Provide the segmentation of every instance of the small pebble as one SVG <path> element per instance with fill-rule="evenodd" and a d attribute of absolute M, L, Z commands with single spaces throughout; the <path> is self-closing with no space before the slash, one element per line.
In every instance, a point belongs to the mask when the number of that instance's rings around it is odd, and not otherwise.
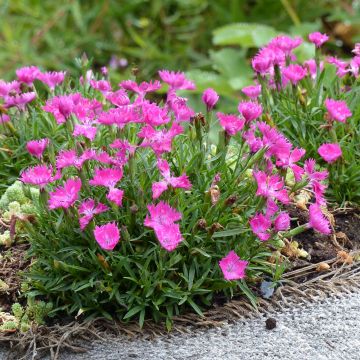
<path fill-rule="evenodd" d="M 276 328 L 277 322 L 276 324 L 276 319 L 272 318 L 268 318 L 265 323 L 266 323 L 266 329 L 271 330 L 275 328 Z"/>

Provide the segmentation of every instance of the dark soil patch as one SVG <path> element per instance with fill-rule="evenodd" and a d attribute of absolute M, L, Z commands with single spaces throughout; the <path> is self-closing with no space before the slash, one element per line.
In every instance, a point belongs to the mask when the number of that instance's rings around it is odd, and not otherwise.
<path fill-rule="evenodd" d="M 26 252 L 29 247 L 29 244 L 14 244 L 10 248 L 0 247 L 0 256 L 1 260 L 0 265 L 0 279 L 6 283 L 6 288 L 2 289 L 0 287 L 0 307 L 4 311 L 9 311 L 12 303 L 19 302 L 20 289 L 21 283 L 21 278 L 19 272 L 25 270 L 29 266 L 30 262 L 26 256 Z"/>
<path fill-rule="evenodd" d="M 313 264 L 332 259 L 338 255 L 339 251 L 343 251 L 348 252 L 360 249 L 360 211 L 355 209 L 342 211 L 333 211 L 333 227 L 334 233 L 328 236 L 315 232 L 311 229 L 295 236 L 293 239 L 299 243 L 299 247 L 305 250 L 310 255 L 302 261 L 296 261 L 291 268 L 304 266 L 306 262 L 309 264 Z M 290 217 L 298 219 L 291 224 L 294 226 L 308 222 L 308 213 L 293 207 L 289 209 Z"/>

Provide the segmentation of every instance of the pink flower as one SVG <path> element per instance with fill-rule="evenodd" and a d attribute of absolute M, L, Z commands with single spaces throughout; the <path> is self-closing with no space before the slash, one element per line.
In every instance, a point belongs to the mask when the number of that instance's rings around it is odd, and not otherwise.
<path fill-rule="evenodd" d="M 158 239 L 160 243 L 166 250 L 170 251 L 174 250 L 177 246 L 182 240 L 179 225 L 174 223 L 181 219 L 182 215 L 174 209 L 167 204 L 161 201 L 156 205 L 148 205 L 148 209 L 150 214 L 150 218 L 147 214 L 144 223 L 145 226 L 153 228 Z"/>
<path fill-rule="evenodd" d="M 172 223 L 168 224 L 165 224 L 161 226 L 155 227 L 154 231 L 160 243 L 163 248 L 170 252 L 174 250 L 179 244 L 183 239 L 181 234 L 179 225 L 177 224 Z"/>
<path fill-rule="evenodd" d="M 274 128 L 263 122 L 257 122 L 257 126 L 263 136 L 262 142 L 264 146 L 268 147 L 266 154 L 267 159 L 274 155 L 277 159 L 283 159 L 289 156 L 291 151 L 292 145 L 286 137 Z"/>
<path fill-rule="evenodd" d="M 296 181 L 300 181 L 304 171 L 300 166 L 295 164 L 304 156 L 304 155 L 306 151 L 303 149 L 295 148 L 291 153 L 289 150 L 289 152 L 285 154 L 281 154 L 279 159 L 276 161 L 276 165 L 283 168 L 288 168 L 292 169 Z"/>
<path fill-rule="evenodd" d="M 87 199 L 81 203 L 78 209 L 79 214 L 83 215 L 83 216 L 79 218 L 80 228 L 82 230 L 86 229 L 85 228 L 97 213 L 98 214 L 105 212 L 109 209 L 105 204 L 99 203 L 95 206 L 95 201 L 92 199 Z"/>
<path fill-rule="evenodd" d="M 330 64 L 332 64 L 336 66 L 337 70 L 336 75 L 340 77 L 341 78 L 345 76 L 349 71 L 347 68 L 348 65 L 347 62 L 340 60 L 335 57 L 327 57 L 326 61 Z"/>
<path fill-rule="evenodd" d="M 302 44 L 303 40 L 299 37 L 292 38 L 284 35 L 280 35 L 271 40 L 270 44 L 269 42 L 269 47 L 282 50 L 285 54 L 285 55 L 289 56 L 292 50 L 293 50 Z"/>
<path fill-rule="evenodd" d="M 108 92 L 105 96 L 106 99 L 116 106 L 123 106 L 128 105 L 130 104 L 130 100 L 126 92 L 122 89 L 121 89 L 114 92 Z"/>
<path fill-rule="evenodd" d="M 151 126 L 157 126 L 164 125 L 170 122 L 170 118 L 168 116 L 166 109 L 164 109 L 155 104 L 145 100 L 142 104 L 142 109 L 143 121 L 147 124 Z"/>
<path fill-rule="evenodd" d="M 4 106 L 7 108 L 13 107 L 15 106 L 19 108 L 20 110 L 24 110 L 26 104 L 33 101 L 36 97 L 36 96 L 35 92 L 26 92 L 28 93 L 17 94 L 13 96 L 7 96 L 4 98 L 5 102 Z"/>
<path fill-rule="evenodd" d="M 276 231 L 284 231 L 289 229 L 290 227 L 290 217 L 288 213 L 286 212 L 281 212 L 277 217 L 275 220 L 274 225 Z"/>
<path fill-rule="evenodd" d="M 302 79 L 307 75 L 307 71 L 301 66 L 297 64 L 290 64 L 290 65 L 282 70 L 282 73 L 285 77 L 287 79 L 294 85 L 295 85 Z"/>
<path fill-rule="evenodd" d="M 11 82 L 6 82 L 2 80 L 0 80 L 0 96 L 5 97 L 3 96 L 13 95 L 21 92 L 20 88 L 21 84 L 16 80 L 15 80 Z"/>
<path fill-rule="evenodd" d="M 179 177 L 175 177 L 171 176 L 170 169 L 169 165 L 167 161 L 163 159 L 158 159 L 157 164 L 160 172 L 164 179 L 162 181 L 153 183 L 152 185 L 153 199 L 157 199 L 163 192 L 167 190 L 168 186 L 172 186 L 174 188 L 182 188 L 187 190 L 191 188 L 191 184 L 186 175 L 187 174 L 183 174 Z"/>
<path fill-rule="evenodd" d="M 106 197 L 107 197 L 108 200 L 114 202 L 117 206 L 121 207 L 122 205 L 122 201 L 124 193 L 124 191 L 120 189 L 115 188 L 111 188 L 109 192 Z"/>
<path fill-rule="evenodd" d="M 240 119 L 238 116 L 234 115 L 229 115 L 218 112 L 217 114 L 216 114 L 223 129 L 231 136 L 235 135 L 237 133 L 242 130 L 245 124 L 245 120 L 244 119 Z"/>
<path fill-rule="evenodd" d="M 57 156 L 56 159 L 56 165 L 57 169 L 61 169 L 73 166 L 79 169 L 80 169 L 82 164 L 76 154 L 76 150 L 61 150 Z"/>
<path fill-rule="evenodd" d="M 114 249 L 117 244 L 120 240 L 120 233 L 116 223 L 114 222 L 112 223 L 108 223 L 104 225 L 95 227 L 94 232 L 95 239 L 102 249 L 110 251 Z"/>
<path fill-rule="evenodd" d="M 230 281 L 232 280 L 236 280 L 243 279 L 245 276 L 245 270 L 248 264 L 248 261 L 240 260 L 239 256 L 233 251 L 230 251 L 227 256 L 223 258 L 219 261 L 219 265 L 223 273 L 225 279 Z"/>
<path fill-rule="evenodd" d="M 37 77 L 40 81 L 47 85 L 51 90 L 54 90 L 56 85 L 57 85 L 61 84 L 64 80 L 66 73 L 67 72 L 63 71 L 61 72 L 48 72 L 42 73 L 40 72 Z"/>
<path fill-rule="evenodd" d="M 49 209 L 63 208 L 66 209 L 72 206 L 78 198 L 82 183 L 78 177 L 74 179 L 69 179 L 65 182 L 63 187 L 57 187 L 54 191 L 49 193 L 49 199 L 48 203 L 49 205 Z"/>
<path fill-rule="evenodd" d="M 309 74 L 313 80 L 316 78 L 317 72 L 317 68 L 316 63 L 314 59 L 310 59 L 304 62 L 304 68 L 307 68 Z M 320 71 L 322 71 L 324 66 L 324 62 L 322 60 L 320 63 Z"/>
<path fill-rule="evenodd" d="M 261 93 L 261 85 L 252 85 L 250 86 L 249 86 L 242 88 L 242 92 L 247 96 L 252 99 L 256 99 Z"/>
<path fill-rule="evenodd" d="M 307 159 L 304 164 L 304 169 L 307 176 L 311 184 L 312 183 L 315 181 L 321 181 L 326 179 L 328 175 L 328 174 L 327 170 L 321 171 L 316 171 L 315 168 L 316 163 L 314 159 Z"/>
<path fill-rule="evenodd" d="M 105 80 L 92 80 L 94 79 L 90 80 L 90 86 L 95 89 L 99 91 L 105 95 L 110 92 L 112 91 L 111 85 L 109 81 Z"/>
<path fill-rule="evenodd" d="M 260 213 L 255 214 L 252 218 L 251 218 L 249 222 L 252 230 L 258 237 L 261 241 L 265 241 L 269 239 L 271 235 L 267 232 L 271 227 L 271 222 L 267 217 Z"/>
<path fill-rule="evenodd" d="M 165 82 L 170 85 L 171 88 L 175 90 L 194 90 L 195 88 L 195 84 L 191 81 L 186 78 L 184 73 L 180 72 L 176 72 L 165 70 L 160 70 L 159 73 L 160 78 Z"/>
<path fill-rule="evenodd" d="M 335 144 L 323 144 L 318 148 L 318 152 L 321 157 L 328 163 L 332 163 L 342 156 L 342 152 L 341 148 L 338 144 L 334 143 Z"/>
<path fill-rule="evenodd" d="M 310 42 L 311 42 L 316 45 L 315 46 L 319 48 L 320 47 L 329 39 L 328 35 L 320 33 L 321 32 L 314 32 L 310 34 L 309 34 L 308 38 Z"/>
<path fill-rule="evenodd" d="M 270 52 L 265 48 L 260 51 L 251 61 L 253 70 L 263 76 L 267 74 L 272 68 L 273 62 L 274 56 L 273 58 L 273 53 L 271 50 Z"/>
<path fill-rule="evenodd" d="M 356 56 L 360 56 L 360 43 L 356 43 L 353 50 L 352 49 L 352 54 L 353 52 Z"/>
<path fill-rule="evenodd" d="M 118 168 L 97 168 L 93 177 L 89 182 L 90 185 L 97 186 L 102 186 L 107 187 L 110 189 L 114 188 L 118 182 L 122 179 L 123 173 L 122 169 Z"/>
<path fill-rule="evenodd" d="M 319 205 L 315 204 L 311 204 L 309 208 L 309 220 L 308 227 L 312 228 L 317 231 L 324 234 L 329 234 L 331 233 L 330 224 L 327 218 L 324 216 L 322 211 Z"/>
<path fill-rule="evenodd" d="M 0 124 L 2 124 L 10 121 L 10 117 L 8 115 L 4 114 L 0 114 Z"/>
<path fill-rule="evenodd" d="M 268 175 L 262 171 L 253 171 L 253 175 L 257 182 L 258 188 L 256 194 L 258 196 L 262 196 L 266 198 L 276 199 L 285 204 L 289 204 L 289 198 L 286 189 L 283 188 L 285 182 L 277 175 Z"/>
<path fill-rule="evenodd" d="M 20 180 L 25 183 L 33 185 L 37 185 L 42 189 L 48 184 L 54 181 L 59 179 L 61 175 L 62 174 L 58 173 L 54 176 L 52 175 L 53 171 L 53 169 L 51 166 L 47 167 L 46 165 L 38 165 L 27 169 L 21 173 L 21 175 Z"/>
<path fill-rule="evenodd" d="M 58 124 L 64 123 L 75 110 L 75 106 L 78 104 L 81 98 L 81 95 L 77 93 L 69 95 L 63 95 L 54 97 L 48 100 L 43 108 L 45 111 L 53 114 Z"/>
<path fill-rule="evenodd" d="M 148 92 L 153 92 L 158 90 L 161 88 L 161 84 L 158 80 L 147 82 L 142 82 L 141 84 L 137 84 L 135 81 L 129 80 L 125 80 L 120 83 L 119 86 L 126 90 L 128 90 L 136 93 L 140 96 L 141 100 Z"/>
<path fill-rule="evenodd" d="M 139 137 L 144 139 L 140 146 L 145 147 L 151 147 L 157 156 L 159 156 L 165 152 L 170 152 L 173 138 L 183 132 L 183 127 L 176 123 L 173 123 L 172 127 L 168 130 L 164 129 L 157 131 L 151 126 L 147 125 L 142 128 L 138 134 L 138 138 Z"/>
<path fill-rule="evenodd" d="M 75 124 L 75 128 L 74 129 L 73 134 L 75 137 L 82 136 L 89 139 L 91 141 L 93 141 L 95 139 L 97 132 L 97 127 L 89 125 L 90 124 L 83 125 L 79 124 Z"/>
<path fill-rule="evenodd" d="M 345 101 L 340 100 L 326 99 L 325 102 L 325 106 L 328 112 L 328 114 L 331 120 L 334 120 L 345 123 L 347 118 L 351 117 L 353 115 L 352 114 Z"/>
<path fill-rule="evenodd" d="M 271 218 L 278 212 L 279 208 L 274 200 L 271 199 L 267 199 L 265 213 L 266 218 L 270 219 Z"/>
<path fill-rule="evenodd" d="M 238 110 L 242 115 L 245 119 L 247 123 L 252 121 L 261 116 L 262 112 L 262 106 L 259 104 L 255 102 L 249 101 L 245 102 L 240 102 L 238 106 Z"/>
<path fill-rule="evenodd" d="M 20 81 L 30 86 L 37 77 L 40 72 L 40 70 L 35 66 L 30 66 L 28 67 L 23 67 L 16 70 L 16 74 L 19 80 Z"/>
<path fill-rule="evenodd" d="M 26 146 L 27 149 L 30 154 L 38 158 L 39 159 L 41 158 L 44 151 L 48 145 L 49 143 L 49 139 L 45 138 L 44 139 L 29 141 Z"/>
<path fill-rule="evenodd" d="M 207 88 L 203 93 L 202 98 L 203 103 L 206 105 L 207 109 L 207 111 L 209 111 L 215 106 L 219 99 L 219 97 L 215 90 L 211 88 Z"/>
<path fill-rule="evenodd" d="M 175 91 L 169 91 L 168 94 L 167 99 L 167 103 L 168 107 L 172 110 L 175 116 L 176 121 L 178 122 L 189 121 L 191 117 L 195 115 L 195 114 L 194 110 L 187 106 L 187 99 L 176 95 Z"/>
<path fill-rule="evenodd" d="M 150 218 L 147 214 L 144 223 L 145 226 L 155 229 L 156 227 L 175 222 L 181 219 L 182 215 L 174 209 L 170 207 L 170 205 L 162 201 L 161 201 L 156 205 L 147 205 L 150 214 Z"/>

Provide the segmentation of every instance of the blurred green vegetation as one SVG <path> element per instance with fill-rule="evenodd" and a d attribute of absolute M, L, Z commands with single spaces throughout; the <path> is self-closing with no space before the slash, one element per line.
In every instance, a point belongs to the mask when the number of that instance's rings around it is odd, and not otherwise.
<path fill-rule="evenodd" d="M 125 76 L 131 67 L 136 66 L 140 69 L 141 77 L 148 78 L 154 75 L 158 69 L 167 68 L 172 69 L 212 71 L 209 73 L 195 73 L 193 77 L 206 77 L 208 83 L 220 83 L 223 93 L 230 93 L 247 82 L 246 60 L 256 46 L 260 46 L 278 32 L 305 35 L 311 31 L 322 30 L 333 33 L 334 46 L 349 47 L 358 33 L 355 29 L 360 23 L 359 9 L 360 1 L 320 0 L 112 0 L 67 0 L 63 1 L 43 0 L 0 0 L 0 78 L 12 79 L 16 66 L 33 64 L 48 69 L 66 69 L 76 71 L 75 59 L 85 52 L 89 58 L 93 58 L 96 66 L 108 65 L 111 59 L 121 59 L 119 73 Z M 220 49 L 224 44 L 231 48 Z M 220 73 L 221 77 L 217 77 L 213 71 Z"/>

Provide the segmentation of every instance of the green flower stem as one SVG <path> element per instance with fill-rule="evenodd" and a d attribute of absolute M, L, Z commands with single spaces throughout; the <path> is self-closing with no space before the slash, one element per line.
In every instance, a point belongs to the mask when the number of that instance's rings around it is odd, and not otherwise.
<path fill-rule="evenodd" d="M 308 228 L 308 224 L 303 224 L 305 225 L 301 225 L 289 231 L 281 233 L 281 235 L 285 238 L 289 238 L 297 235 L 307 230 Z"/>

